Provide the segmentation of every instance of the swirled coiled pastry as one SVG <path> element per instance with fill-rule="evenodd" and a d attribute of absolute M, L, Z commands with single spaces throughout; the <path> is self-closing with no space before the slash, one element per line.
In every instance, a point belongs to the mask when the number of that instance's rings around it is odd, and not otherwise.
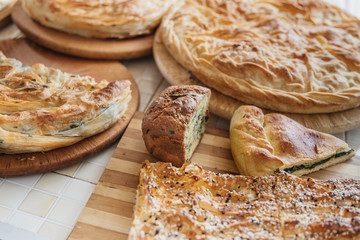
<path fill-rule="evenodd" d="M 160 23 L 162 17 L 174 0 L 101 0 L 103 1 L 94 0 L 22 0 L 23 7 L 30 17 L 41 23 L 42 25 L 65 32 L 87 37 L 104 38 L 116 38 L 121 39 L 151 33 L 154 28 Z"/>
<path fill-rule="evenodd" d="M 83 139 L 101 132 L 107 129 L 123 115 L 131 98 L 130 80 L 109 82 L 105 80 L 97 82 L 91 76 L 80 76 L 62 72 L 57 69 L 47 67 L 42 64 L 36 64 L 31 67 L 25 66 L 20 62 L 14 59 L 6 58 L 0 51 L 0 153 L 6 153 L 10 154 L 17 153 L 47 151 L 52 149 L 70 145 Z"/>
<path fill-rule="evenodd" d="M 360 21 L 355 17 L 340 9 L 321 0 L 185 0 L 183 4 L 176 5 L 164 16 L 160 29 L 163 41 L 170 54 L 184 67 L 206 85 L 243 102 L 278 111 L 300 113 L 323 113 L 341 111 L 359 106 L 360 102 Z"/>

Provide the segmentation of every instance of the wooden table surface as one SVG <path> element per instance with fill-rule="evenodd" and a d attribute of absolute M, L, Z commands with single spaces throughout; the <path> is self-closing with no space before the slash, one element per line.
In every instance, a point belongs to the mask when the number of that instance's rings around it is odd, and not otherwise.
<path fill-rule="evenodd" d="M 95 157 L 69 168 L 45 174 L 16 178 L 0 178 L 0 239 L 67 239 L 87 202 L 116 147 L 117 141 L 111 147 Z M 169 86 L 158 70 L 152 56 L 133 60 L 121 61 L 128 69 L 133 76 L 140 90 L 140 102 L 139 111 L 144 111 L 154 98 L 158 96 L 162 90 Z M 335 135 L 348 142 L 350 146 L 356 150 L 357 156 L 360 156 L 360 128 Z M 329 2 L 339 5 L 360 17 L 360 0 L 329 0 Z M 0 30 L 0 39 L 18 38 L 25 37 L 13 23 Z M 212 115 L 209 126 L 227 130 L 229 126 L 229 121 Z M 359 170 L 350 168 L 349 173 Z"/>

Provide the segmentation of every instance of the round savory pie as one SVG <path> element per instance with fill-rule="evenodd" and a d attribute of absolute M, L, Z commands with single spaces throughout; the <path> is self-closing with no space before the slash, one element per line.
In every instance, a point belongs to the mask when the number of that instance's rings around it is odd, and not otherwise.
<path fill-rule="evenodd" d="M 39 22 L 43 25 L 52 28 L 62 31 L 86 37 L 103 38 L 115 38 L 122 39 L 150 33 L 160 22 L 162 17 L 174 0 L 104 0 L 100 1 L 96 0 L 22 0 L 23 7 L 30 17 Z"/>
<path fill-rule="evenodd" d="M 81 76 L 62 72 L 57 69 L 47 67 L 42 64 L 36 64 L 31 67 L 25 66 L 15 59 L 7 58 L 0 51 L 0 153 L 6 153 L 11 154 L 29 152 L 39 152 L 67 146 L 75 143 L 85 138 L 104 131 L 114 124 L 125 112 L 131 97 L 130 80 L 109 82 L 105 80 L 98 82 L 90 76 Z"/>
<path fill-rule="evenodd" d="M 298 113 L 324 113 L 340 111 L 360 106 L 360 20 L 341 9 L 320 0 L 186 0 L 183 3 L 172 7 L 164 17 L 160 28 L 162 39 L 169 53 L 185 68 L 206 85 L 243 102 L 278 111 Z"/>

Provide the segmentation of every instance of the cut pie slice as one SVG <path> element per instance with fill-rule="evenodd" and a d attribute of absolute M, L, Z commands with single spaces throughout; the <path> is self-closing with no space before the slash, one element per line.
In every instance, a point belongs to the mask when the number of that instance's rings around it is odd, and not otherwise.
<path fill-rule="evenodd" d="M 347 143 L 331 135 L 306 128 L 295 121 L 281 114 L 273 113 L 264 115 L 261 109 L 253 106 L 242 106 L 237 109 L 232 118 L 230 129 L 230 137 L 232 153 L 235 161 L 240 173 L 247 175 L 264 175 L 272 173 L 279 168 L 296 175 L 301 175 L 316 171 L 334 164 L 342 162 L 350 158 L 355 154 L 354 150 L 349 147 Z"/>
<path fill-rule="evenodd" d="M 280 170 L 275 171 L 274 175 L 260 176 L 249 176 L 214 173 L 206 170 L 194 163 L 186 163 L 180 168 L 173 167 L 170 163 L 157 162 L 152 164 L 145 160 L 141 169 L 136 201 L 129 239 L 199 239 L 203 240 L 226 239 L 276 240 L 291 239 L 322 239 L 360 239 L 360 181 L 355 179 L 344 179 L 321 181 L 310 178 L 300 178 Z"/>

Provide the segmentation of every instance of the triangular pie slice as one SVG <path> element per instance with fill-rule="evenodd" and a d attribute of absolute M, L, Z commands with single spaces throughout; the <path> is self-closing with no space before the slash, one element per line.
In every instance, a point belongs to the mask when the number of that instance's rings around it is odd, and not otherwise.
<path fill-rule="evenodd" d="M 241 174 L 250 175 L 264 175 L 273 173 L 277 168 L 282 169 L 292 174 L 299 175 L 307 174 L 321 169 L 344 161 L 355 155 L 354 150 L 349 147 L 347 143 L 329 134 L 323 133 L 307 128 L 295 121 L 281 114 L 273 113 L 264 115 L 261 109 L 254 106 L 241 106 L 235 112 L 232 118 L 230 128 L 230 137 L 232 153 L 237 166 Z"/>

